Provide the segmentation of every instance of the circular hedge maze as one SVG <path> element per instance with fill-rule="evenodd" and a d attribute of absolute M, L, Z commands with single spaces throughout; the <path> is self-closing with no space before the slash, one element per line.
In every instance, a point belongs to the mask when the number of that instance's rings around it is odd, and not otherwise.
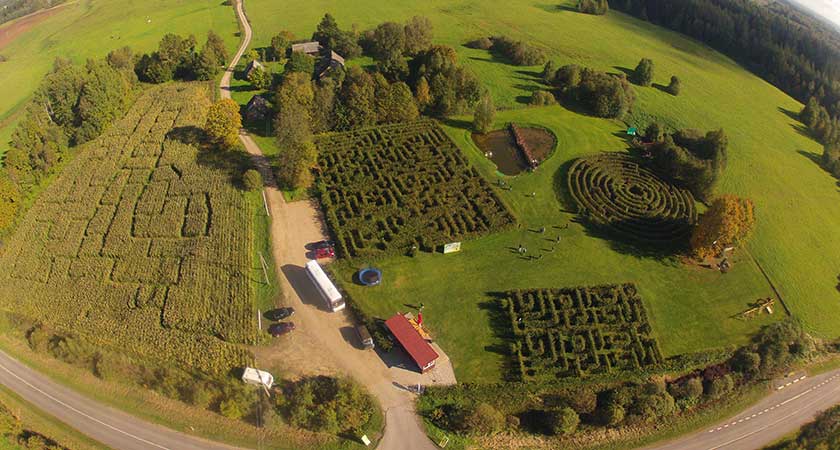
<path fill-rule="evenodd" d="M 689 191 L 674 186 L 661 179 L 648 169 L 641 166 L 628 155 L 613 153 L 606 153 L 576 160 L 569 169 L 568 183 L 571 194 L 583 212 L 596 221 L 623 235 L 643 241 L 654 243 L 673 243 L 687 238 L 697 217 L 694 198 Z"/>

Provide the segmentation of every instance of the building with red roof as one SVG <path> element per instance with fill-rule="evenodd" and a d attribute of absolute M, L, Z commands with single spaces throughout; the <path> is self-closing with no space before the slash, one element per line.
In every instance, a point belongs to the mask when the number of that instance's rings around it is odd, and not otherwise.
<path fill-rule="evenodd" d="M 414 327 L 406 317 L 401 314 L 396 314 L 385 322 L 386 326 L 420 369 L 421 372 L 425 372 L 433 368 L 439 355 Z"/>

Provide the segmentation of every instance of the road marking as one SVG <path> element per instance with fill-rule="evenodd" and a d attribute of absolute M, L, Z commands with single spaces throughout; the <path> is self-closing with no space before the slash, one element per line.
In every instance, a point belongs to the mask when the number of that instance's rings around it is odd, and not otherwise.
<path fill-rule="evenodd" d="M 13 372 L 4 365 L 0 364 L 0 368 L 30 388 L 38 392 L 51 400 L 88 419 L 104 426 L 112 430 L 139 441 L 157 448 L 165 450 L 169 449 L 159 445 L 115 427 L 85 413 L 62 401 L 33 385 Z"/>

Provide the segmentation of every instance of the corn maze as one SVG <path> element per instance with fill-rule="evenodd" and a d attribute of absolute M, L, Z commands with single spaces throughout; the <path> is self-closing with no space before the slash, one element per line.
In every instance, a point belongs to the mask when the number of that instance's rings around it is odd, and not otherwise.
<path fill-rule="evenodd" d="M 126 117 L 98 139 L 86 145 L 30 209 L 0 255 L 0 309 L 39 320 L 105 348 L 208 372 L 221 372 L 245 362 L 248 353 L 237 344 L 255 342 L 256 327 L 248 279 L 251 243 L 249 205 L 224 171 L 198 163 L 198 149 L 169 136 L 171 130 L 194 130 L 201 125 L 209 102 L 204 89 L 193 85 L 176 84 L 152 89 L 141 96 Z"/>
<path fill-rule="evenodd" d="M 519 377 L 524 381 L 543 380 L 608 373 L 618 370 L 633 370 L 662 362 L 662 354 L 652 334 L 645 309 L 634 285 L 625 284 L 563 289 L 539 289 L 508 291 L 501 302 L 507 313 L 515 339 L 512 349 Z"/>
<path fill-rule="evenodd" d="M 678 188 L 662 180 L 651 171 L 635 162 L 630 156 L 616 153 L 606 153 L 576 160 L 569 169 L 568 182 L 569 191 L 583 212 L 596 221 L 626 236 L 647 242 L 660 243 L 669 243 L 686 240 L 697 217 L 694 198 L 688 190 Z"/>
<path fill-rule="evenodd" d="M 389 254 L 403 253 L 414 246 L 427 251 L 445 243 L 482 235 L 512 225 L 514 218 L 490 186 L 468 162 L 455 145 L 433 121 L 422 120 L 417 122 L 390 125 L 322 136 L 316 141 L 320 151 L 318 185 L 327 223 L 334 235 L 339 255 L 353 257 L 373 257 Z"/>

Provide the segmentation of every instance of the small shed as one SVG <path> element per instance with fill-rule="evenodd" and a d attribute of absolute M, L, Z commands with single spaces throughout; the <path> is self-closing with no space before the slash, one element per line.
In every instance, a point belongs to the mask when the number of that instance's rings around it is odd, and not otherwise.
<path fill-rule="evenodd" d="M 434 367 L 439 355 L 425 339 L 421 335 L 404 315 L 400 314 L 396 314 L 385 322 L 386 325 L 396 339 L 416 364 L 423 374 Z"/>
<path fill-rule="evenodd" d="M 329 54 L 321 60 L 316 71 L 317 79 L 320 79 L 327 75 L 331 71 L 341 67 L 342 69 L 345 65 L 345 59 L 334 51 L 330 50 Z"/>
<path fill-rule="evenodd" d="M 626 132 L 627 134 L 628 135 L 633 136 L 637 136 L 638 132 L 637 128 L 635 127 L 629 127 Z"/>
<path fill-rule="evenodd" d="M 300 43 L 291 45 L 291 52 L 302 52 L 307 54 L 311 56 L 317 56 L 322 52 L 322 47 L 320 43 L 315 41 Z"/>
<path fill-rule="evenodd" d="M 259 61 L 255 60 L 253 60 L 247 64 L 245 69 L 244 74 L 245 79 L 248 79 L 249 76 L 253 70 L 258 69 L 263 69 L 264 71 L 264 67 Z"/>
<path fill-rule="evenodd" d="M 254 95 L 247 104 L 245 108 L 245 116 L 247 121 L 261 121 L 268 117 L 271 109 L 267 100 L 263 97 L 259 95 Z"/>

